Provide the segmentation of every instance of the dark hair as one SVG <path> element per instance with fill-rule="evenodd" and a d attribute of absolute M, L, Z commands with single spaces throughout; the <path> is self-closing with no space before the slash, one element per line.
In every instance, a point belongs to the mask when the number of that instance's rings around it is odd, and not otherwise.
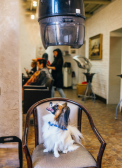
<path fill-rule="evenodd" d="M 44 59 L 40 59 L 36 62 L 40 62 L 38 63 L 41 64 L 43 63 L 43 68 L 47 67 L 46 66 L 47 61 Z"/>
<path fill-rule="evenodd" d="M 43 58 L 46 60 L 48 60 L 48 55 L 49 54 L 45 53 L 42 55 L 42 59 Z"/>
<path fill-rule="evenodd" d="M 33 67 L 36 67 L 37 63 L 36 61 L 32 61 L 31 64 L 35 66 Z"/>
<path fill-rule="evenodd" d="M 61 50 L 57 48 L 58 49 L 52 50 L 54 51 L 52 52 L 57 51 L 58 54 L 57 57 L 54 58 L 57 59 L 61 58 L 62 60 L 62 54 Z"/>

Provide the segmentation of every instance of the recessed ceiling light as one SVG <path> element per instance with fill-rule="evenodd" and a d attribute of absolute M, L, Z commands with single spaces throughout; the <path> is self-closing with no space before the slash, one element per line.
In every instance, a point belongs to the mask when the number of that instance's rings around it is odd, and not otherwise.
<path fill-rule="evenodd" d="M 33 6 L 36 7 L 37 5 L 37 1 L 33 1 Z"/>
<path fill-rule="evenodd" d="M 31 19 L 34 19 L 36 17 L 33 15 L 31 15 Z"/>

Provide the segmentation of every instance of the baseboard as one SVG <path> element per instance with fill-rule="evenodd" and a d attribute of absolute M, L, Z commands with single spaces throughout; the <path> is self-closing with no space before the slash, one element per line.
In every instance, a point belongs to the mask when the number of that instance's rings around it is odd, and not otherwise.
<path fill-rule="evenodd" d="M 97 100 L 99 100 L 106 104 L 107 102 L 108 101 L 104 98 L 96 94 L 95 93 L 96 99 Z"/>

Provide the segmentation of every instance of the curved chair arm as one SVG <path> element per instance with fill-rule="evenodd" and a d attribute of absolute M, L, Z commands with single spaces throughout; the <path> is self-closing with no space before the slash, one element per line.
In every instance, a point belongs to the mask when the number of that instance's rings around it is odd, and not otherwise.
<path fill-rule="evenodd" d="M 28 146 L 28 136 L 29 130 L 30 116 L 33 111 L 33 110 L 32 106 L 28 111 L 26 118 L 25 126 L 23 138 L 22 143 L 22 147 L 23 149 L 27 160 L 28 168 L 32 168 L 32 160 Z"/>
<path fill-rule="evenodd" d="M 23 148 L 27 161 L 28 168 L 32 168 L 32 161 L 30 153 L 27 145 L 23 145 Z"/>

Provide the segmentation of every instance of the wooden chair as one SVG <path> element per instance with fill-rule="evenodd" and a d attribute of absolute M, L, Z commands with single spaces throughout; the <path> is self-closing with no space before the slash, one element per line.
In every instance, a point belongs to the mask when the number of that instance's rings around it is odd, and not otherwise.
<path fill-rule="evenodd" d="M 25 127 L 23 139 L 23 149 L 27 160 L 28 168 L 78 168 L 101 168 L 101 164 L 102 158 L 106 145 L 106 143 L 101 136 L 97 130 L 90 114 L 82 105 L 72 100 L 67 99 L 63 98 L 52 98 L 48 99 L 42 100 L 36 103 L 29 109 L 27 113 Z M 49 102 L 58 103 L 62 103 L 67 102 L 67 103 L 70 108 L 70 123 L 71 125 L 75 125 L 77 126 L 79 130 L 81 130 L 82 114 L 82 112 L 85 112 L 87 116 L 90 123 L 92 129 L 97 138 L 101 144 L 98 155 L 97 160 L 95 160 L 91 154 L 83 147 L 82 146 L 77 149 L 78 150 L 71 152 L 66 153 L 68 154 L 61 154 L 59 158 L 55 158 L 53 154 L 54 153 L 43 153 L 43 148 L 44 150 L 43 144 L 42 131 L 41 129 L 43 124 L 42 117 L 46 114 L 48 114 L 47 110 L 46 112 L 46 107 L 49 107 Z M 28 147 L 28 140 L 29 124 L 30 116 L 33 112 L 34 117 L 35 137 L 35 147 L 34 151 L 31 157 Z"/>
<path fill-rule="evenodd" d="M 22 142 L 18 137 L 14 136 L 6 136 L 4 137 L 0 137 L 0 143 L 3 143 L 1 144 L 5 143 L 18 142 L 18 148 L 19 160 L 19 164 L 20 164 L 19 168 L 22 168 L 22 162 L 23 164 L 22 159 L 23 159 L 22 152 Z"/>

